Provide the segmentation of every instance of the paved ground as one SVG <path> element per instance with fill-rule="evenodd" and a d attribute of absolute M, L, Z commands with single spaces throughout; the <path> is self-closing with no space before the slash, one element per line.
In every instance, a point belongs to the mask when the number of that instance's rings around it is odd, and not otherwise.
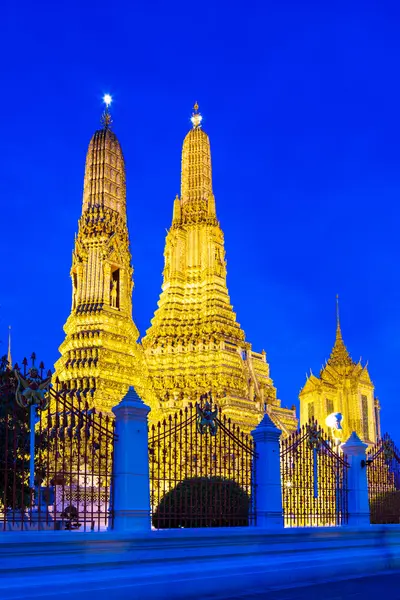
<path fill-rule="evenodd" d="M 312 586 L 307 586 L 276 591 L 272 590 L 262 590 L 246 594 L 230 595 L 228 600 L 382 600 L 384 595 L 393 600 L 400 600 L 400 571 L 387 574 L 383 574 L 357 579 L 334 582 L 329 582 Z"/>

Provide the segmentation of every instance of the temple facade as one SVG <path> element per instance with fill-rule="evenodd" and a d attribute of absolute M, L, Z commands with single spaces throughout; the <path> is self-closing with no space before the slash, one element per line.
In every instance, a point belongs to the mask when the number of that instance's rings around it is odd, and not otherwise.
<path fill-rule="evenodd" d="M 201 125 L 202 118 L 195 104 L 192 120 L 193 126 L 183 141 L 181 172 L 181 193 L 174 200 L 172 223 L 166 238 L 162 289 L 156 312 L 142 342 L 155 399 L 150 417 L 155 420 L 172 413 L 191 402 L 196 402 L 203 393 L 210 392 L 225 414 L 247 431 L 257 425 L 266 410 L 285 435 L 297 428 L 296 410 L 282 408 L 272 381 L 265 351 L 255 352 L 238 322 L 230 301 L 226 280 L 226 264 L 223 232 L 217 217 L 215 199 L 213 193 L 210 142 Z"/>
<path fill-rule="evenodd" d="M 111 129 L 111 118 L 107 107 L 102 119 L 103 127 L 94 134 L 89 145 L 86 161 L 82 210 L 72 257 L 71 277 L 72 281 L 72 301 L 71 312 L 64 326 L 66 337 L 59 349 L 61 356 L 55 365 L 56 377 L 70 389 L 80 389 L 97 409 L 108 412 L 116 405 L 127 392 L 129 385 L 135 385 L 139 394 L 149 393 L 142 348 L 137 342 L 139 333 L 132 319 L 132 298 L 133 280 L 126 211 L 125 165 L 122 150 L 116 135 Z"/>
<path fill-rule="evenodd" d="M 226 264 L 223 233 L 217 215 L 212 186 L 210 140 L 201 127 L 201 116 L 196 105 L 192 118 L 193 126 L 184 140 L 182 154 L 181 195 L 174 200 L 172 224 L 166 239 L 162 290 L 155 315 L 142 343 L 138 342 L 139 333 L 132 319 L 132 300 L 133 278 L 126 211 L 125 165 L 121 146 L 111 127 L 111 118 L 107 108 L 103 116 L 103 127 L 93 135 L 87 152 L 82 210 L 72 258 L 72 307 L 64 328 L 66 336 L 60 347 L 61 356 L 55 365 L 56 377 L 70 389 L 81 390 L 96 408 L 109 413 L 132 385 L 151 408 L 150 418 L 153 423 L 175 412 L 190 402 L 197 402 L 202 394 L 210 392 L 225 414 L 247 432 L 256 427 L 266 410 L 285 436 L 297 428 L 296 410 L 281 407 L 270 373 L 266 353 L 253 350 L 237 320 L 231 304 L 226 282 Z"/>
<path fill-rule="evenodd" d="M 326 418 L 333 413 L 340 413 L 342 417 L 342 430 L 340 434 L 343 442 L 355 431 L 362 441 L 370 445 L 374 444 L 381 434 L 380 427 L 380 407 L 379 402 L 374 393 L 374 387 L 368 372 L 367 365 L 362 365 L 360 360 L 357 364 L 352 359 L 343 340 L 339 317 L 339 310 L 337 304 L 337 318 L 336 339 L 330 356 L 317 377 L 311 373 L 299 395 L 300 403 L 300 425 L 307 423 L 310 418 L 315 418 L 324 429 L 329 429 L 326 425 Z"/>

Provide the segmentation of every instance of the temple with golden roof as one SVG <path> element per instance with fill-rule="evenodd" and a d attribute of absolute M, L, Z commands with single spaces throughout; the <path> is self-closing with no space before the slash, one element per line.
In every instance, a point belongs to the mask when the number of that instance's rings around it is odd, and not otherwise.
<path fill-rule="evenodd" d="M 256 427 L 266 410 L 285 435 L 297 428 L 295 409 L 282 408 L 276 394 L 265 352 L 254 352 L 237 320 L 230 301 L 226 281 L 226 265 L 223 233 L 218 220 L 212 186 L 211 156 L 209 138 L 201 127 L 201 116 L 196 105 L 191 119 L 193 126 L 184 140 L 182 154 L 181 195 L 174 200 L 172 224 L 166 239 L 162 290 L 155 315 L 142 343 L 138 343 L 138 331 L 132 319 L 132 271 L 126 213 L 125 167 L 121 146 L 112 128 L 108 106 L 103 116 L 103 128 L 95 132 L 89 145 L 86 162 L 82 211 L 72 259 L 72 308 L 64 328 L 66 336 L 60 347 L 61 356 L 55 366 L 57 376 L 69 389 L 79 389 L 91 394 L 96 408 L 108 412 L 121 400 L 130 385 L 134 385 L 138 393 L 151 408 L 150 418 L 153 422 L 199 399 L 206 392 L 210 392 L 225 413 L 246 431 Z"/>
<path fill-rule="evenodd" d="M 102 118 L 103 127 L 94 133 L 89 145 L 86 159 L 82 211 L 72 258 L 71 276 L 72 282 L 72 301 L 71 312 L 64 327 L 66 338 L 59 348 L 61 355 L 55 365 L 56 377 L 70 389 L 79 389 L 85 394 L 90 393 L 97 409 L 110 412 L 126 393 L 130 385 L 134 385 L 142 395 L 147 387 L 142 348 L 137 342 L 139 333 L 132 319 L 132 305 L 133 273 L 127 224 L 126 207 L 125 165 L 122 150 L 116 135 L 111 129 L 111 117 L 107 106 Z"/>
<path fill-rule="evenodd" d="M 337 298 L 337 321 L 335 342 L 329 358 L 321 370 L 319 378 L 311 373 L 299 394 L 300 404 L 300 424 L 306 424 L 310 418 L 315 418 L 320 425 L 325 428 L 326 418 L 333 413 L 340 413 L 342 417 L 342 431 L 341 435 L 342 441 L 346 440 L 354 430 L 362 441 L 370 445 L 374 444 L 380 436 L 380 407 L 379 402 L 374 393 L 374 386 L 372 382 L 366 365 L 361 365 L 361 360 L 356 364 L 352 359 L 343 340 L 339 316 L 339 307 Z"/>
<path fill-rule="evenodd" d="M 181 194 L 174 199 L 172 223 L 166 238 L 162 289 L 156 312 L 142 342 L 157 403 L 152 412 L 156 417 L 174 412 L 189 402 L 196 402 L 202 394 L 210 391 L 225 414 L 247 431 L 255 427 L 267 410 L 277 425 L 286 434 L 297 428 L 296 411 L 282 408 L 276 394 L 265 352 L 255 352 L 238 322 L 230 301 L 226 280 L 226 265 L 223 232 L 217 217 L 215 199 L 213 193 L 210 142 L 202 127 L 202 118 L 196 103 L 192 117 L 192 128 L 183 141 L 181 169 Z"/>

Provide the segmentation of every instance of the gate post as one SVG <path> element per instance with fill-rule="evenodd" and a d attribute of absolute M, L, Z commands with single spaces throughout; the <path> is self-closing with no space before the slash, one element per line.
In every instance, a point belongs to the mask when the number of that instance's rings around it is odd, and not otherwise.
<path fill-rule="evenodd" d="M 120 403 L 112 409 L 115 416 L 115 432 L 117 437 L 114 448 L 114 486 L 113 490 L 114 530 L 119 531 L 150 531 L 150 494 L 148 448 L 148 426 L 147 419 L 150 409 L 139 397 L 134 388 L 130 387 L 127 393 Z"/>
<path fill-rule="evenodd" d="M 267 413 L 265 413 L 264 417 L 257 427 L 251 433 L 255 444 L 256 458 L 256 526 L 266 528 L 283 528 L 282 494 L 281 489 L 280 460 L 280 438 L 281 432 L 275 425 Z"/>
<path fill-rule="evenodd" d="M 340 446 L 346 456 L 350 466 L 348 470 L 348 525 L 363 526 L 370 525 L 370 514 L 368 489 L 366 448 L 368 448 L 367 444 L 363 443 L 354 431 L 345 443 Z"/>

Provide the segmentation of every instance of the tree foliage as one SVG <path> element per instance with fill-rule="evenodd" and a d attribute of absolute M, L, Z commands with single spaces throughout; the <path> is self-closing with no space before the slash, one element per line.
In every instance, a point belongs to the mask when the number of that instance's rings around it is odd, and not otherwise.
<path fill-rule="evenodd" d="M 29 454 L 30 434 L 29 409 L 22 408 L 16 403 L 15 394 L 17 383 L 13 370 L 9 369 L 7 365 L 6 357 L 0 358 L 0 509 L 18 509 L 31 506 L 31 493 L 29 487 Z M 43 445 L 43 440 L 36 436 L 35 443 L 35 454 L 37 455 L 44 450 Z M 41 476 L 38 469 L 35 474 L 39 481 Z"/>
<path fill-rule="evenodd" d="M 247 526 L 250 502 L 249 495 L 234 481 L 220 477 L 196 477 L 186 479 L 164 495 L 153 515 L 152 522 L 157 529 L 171 528 L 223 527 L 230 526 Z"/>

